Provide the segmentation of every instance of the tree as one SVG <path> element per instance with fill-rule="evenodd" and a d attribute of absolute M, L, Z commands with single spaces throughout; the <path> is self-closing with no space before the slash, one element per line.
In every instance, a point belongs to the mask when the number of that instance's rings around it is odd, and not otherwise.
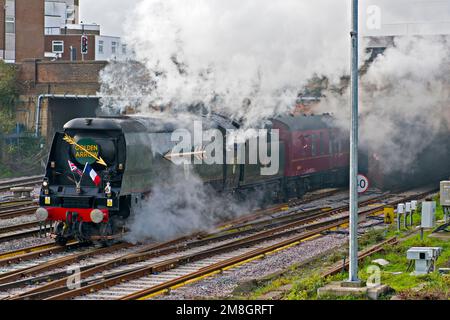
<path fill-rule="evenodd" d="M 14 117 L 14 108 L 18 98 L 18 91 L 16 83 L 16 66 L 0 61 L 0 135 L 10 132 L 13 130 L 15 124 Z"/>

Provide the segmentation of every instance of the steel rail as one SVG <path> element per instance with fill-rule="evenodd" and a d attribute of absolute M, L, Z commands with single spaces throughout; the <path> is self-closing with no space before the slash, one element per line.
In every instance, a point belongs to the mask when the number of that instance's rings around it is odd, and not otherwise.
<path fill-rule="evenodd" d="M 42 182 L 43 177 L 41 176 L 35 176 L 37 177 L 33 177 L 12 181 L 8 181 L 1 183 L 0 184 L 0 192 L 7 191 L 9 191 L 11 188 L 18 187 L 33 186 L 38 184 Z"/>
<path fill-rule="evenodd" d="M 46 233 L 47 232 L 51 230 L 51 228 L 49 227 L 46 227 L 42 228 L 35 228 L 15 233 L 8 234 L 4 235 L 0 235 L 0 243 L 12 240 L 20 239 L 24 238 L 31 237 L 38 235 L 42 232 Z"/>
<path fill-rule="evenodd" d="M 359 252 L 358 256 L 358 260 L 361 261 L 367 257 L 384 250 L 386 245 L 395 245 L 399 243 L 398 238 L 394 237 L 372 247 Z M 344 261 L 337 263 L 330 269 L 323 273 L 322 272 L 322 277 L 326 277 L 334 275 L 339 273 L 346 269 L 348 269 L 349 265 L 349 263 L 347 259 L 344 264 Z"/>
<path fill-rule="evenodd" d="M 320 228 L 314 235 L 327 230 L 335 228 L 348 222 L 348 217 L 340 217 L 329 221 L 321 222 L 295 229 L 292 229 L 299 226 L 302 222 L 296 222 L 270 230 L 261 232 L 243 239 L 236 240 L 232 244 L 228 244 L 209 250 L 205 253 L 198 253 L 188 257 L 180 258 L 183 261 L 187 261 L 191 262 L 195 259 L 202 259 L 214 253 L 232 250 L 243 246 L 247 246 L 264 241 L 267 241 L 281 237 L 285 237 L 302 231 L 306 232 L 313 227 Z M 69 293 L 63 293 L 67 289 L 64 287 L 55 288 L 56 284 L 52 286 L 55 290 L 48 290 L 40 295 L 28 296 L 28 298 L 41 298 L 47 294 L 58 292 L 62 295 L 66 294 L 75 295 L 77 291 L 72 291 Z M 149 258 L 149 256 L 142 256 L 138 257 L 130 257 L 127 259 L 127 263 L 131 263 L 144 260 Z M 128 274 L 135 276 L 140 273 L 143 269 L 138 269 L 117 277 L 123 280 L 121 277 L 127 277 L 128 281 Z M 379 211 L 379 207 L 360 212 L 363 214 L 370 214 L 374 212 Z M 168 263 L 172 268 L 180 263 L 178 258 L 170 261 Z M 84 275 L 85 278 L 91 275 L 106 270 L 103 268 L 99 269 Z M 109 277 L 99 284 L 105 283 L 105 282 L 109 283 L 118 279 Z M 94 289 L 97 283 L 96 283 L 92 284 L 87 284 L 88 291 L 92 290 L 92 285 Z M 311 218 L 307 218 L 305 222 L 310 222 L 318 219 L 311 216 Z M 376 199 L 370 199 L 364 203 L 371 203 Z M 148 267 L 143 267 L 144 271 L 153 266 Z M 171 253 L 172 251 L 168 252 L 165 252 L 165 254 Z M 156 270 L 158 272 L 165 270 Z M 338 209 L 343 211 L 343 208 Z M 78 289 L 80 290 L 84 290 L 83 288 Z M 60 285 L 63 283 L 61 280 Z"/>
<path fill-rule="evenodd" d="M 22 207 L 27 205 L 31 205 L 34 204 L 33 200 L 30 198 L 26 199 L 10 200 L 0 202 L 0 210 L 9 209 L 13 209 Z"/>
<path fill-rule="evenodd" d="M 183 237 L 176 239 L 162 243 L 158 243 L 145 246 L 135 252 L 111 261 L 99 263 L 82 268 L 80 277 L 84 276 L 86 277 L 103 271 L 120 264 L 120 260 L 138 256 L 140 252 L 141 254 L 151 252 L 156 256 L 160 249 L 173 246 L 178 247 L 179 244 L 191 238 L 189 237 Z M 14 298 L 19 298 L 23 297 L 27 299 L 39 297 L 42 292 L 54 292 L 54 289 L 64 285 L 67 281 L 67 274 L 65 274 L 60 278 L 59 275 L 48 275 L 47 280 L 51 280 L 53 281 L 43 286 L 13 297 Z M 40 265 L 33 268 L 27 268 L 18 272 L 12 272 L 4 282 L 2 275 L 0 277 L 0 284 L 11 284 L 12 283 L 7 281 L 17 281 L 24 277 L 29 277 L 50 269 L 48 267 Z M 66 259 L 62 262 L 58 261 L 50 267 L 55 267 L 53 266 L 61 267 L 61 262 L 65 265 L 69 263 Z M 136 261 L 140 261 L 138 257 Z M 65 286 L 62 290 L 66 290 Z"/>
<path fill-rule="evenodd" d="M 117 261 L 111 261 L 104 264 L 82 272 L 82 276 L 86 278 L 92 275 L 111 268 L 112 267 L 126 263 L 131 263 L 145 260 L 158 254 L 158 252 L 154 252 L 141 255 L 129 255 L 126 257 L 121 258 Z M 65 289 L 60 287 L 58 292 L 58 285 L 63 285 L 64 279 L 43 287 L 46 288 L 38 288 L 37 290 L 33 290 L 17 297 L 18 298 L 40 298 L 39 292 L 43 290 L 47 290 L 47 294 L 64 291 Z M 379 212 L 384 206 L 384 205 L 361 212 L 360 214 L 365 214 L 367 215 L 375 212 Z M 273 237 L 277 230 L 270 230 L 265 232 L 264 238 L 267 242 L 269 236 Z M 159 254 L 165 253 L 166 254 L 180 249 L 179 247 L 177 248 L 169 248 L 160 252 Z M 258 239 L 258 234 L 247 238 L 248 241 L 261 241 L 261 238 Z M 338 221 L 339 225 L 342 225 L 348 217 L 340 218 L 331 221 Z M 365 203 L 369 203 L 380 200 L 378 199 L 370 199 Z M 405 201 L 405 197 L 401 199 L 390 203 Z M 291 230 L 283 235 L 294 232 L 299 232 L 299 230 L 293 231 Z M 421 195 L 411 195 L 409 198 L 419 197 Z M 235 245 L 240 245 L 238 244 L 244 240 L 235 241 Z M 423 193 L 429 195 L 430 191 Z M 320 226 L 320 223 L 313 225 L 316 226 Z M 331 222 L 326 220 L 325 224 Z M 181 248 L 187 248 L 186 245 Z M 292 225 L 288 225 L 289 227 L 293 227 Z M 327 229 L 334 228 L 332 226 Z M 303 228 L 303 230 L 307 230 L 307 228 Z M 386 196 L 392 196 L 391 194 Z"/>
<path fill-rule="evenodd" d="M 161 249 L 163 250 L 150 251 L 140 254 L 131 254 L 125 257 L 120 258 L 115 261 L 108 262 L 102 265 L 96 266 L 93 269 L 87 270 L 80 275 L 85 278 L 109 269 L 123 265 L 135 263 L 153 258 L 159 256 L 166 255 L 208 244 L 212 242 L 216 242 L 225 240 L 228 238 L 232 238 L 238 236 L 234 233 L 227 235 L 214 238 L 209 238 L 197 240 L 180 246 L 168 247 Z M 304 224 L 316 220 L 313 216 L 309 218 L 305 218 L 303 222 L 299 221 L 275 228 L 267 231 L 263 231 L 248 237 L 234 241 L 235 245 L 251 244 L 251 242 L 256 243 L 263 241 L 267 241 L 271 239 L 289 235 L 290 234 L 299 232 L 299 230 L 294 228 L 299 226 L 303 226 L 305 230 L 315 226 L 320 226 L 329 222 L 323 222 L 305 227 Z M 248 232 L 246 231 L 239 233 L 240 236 L 244 235 Z M 285 231 L 283 235 L 276 234 L 277 233 Z M 54 288 L 59 284 L 55 284 L 51 286 Z M 289 228 L 291 230 L 284 231 Z M 62 281 L 58 283 L 61 285 Z"/>
<path fill-rule="evenodd" d="M 36 273 L 40 273 L 44 272 L 53 268 L 60 268 L 72 263 L 78 262 L 82 259 L 98 255 L 105 254 L 118 250 L 131 247 L 133 245 L 126 243 L 120 243 L 114 245 L 110 247 L 100 248 L 96 248 L 89 250 L 85 252 L 77 253 L 67 256 L 62 257 L 54 260 L 51 260 L 39 265 L 31 267 L 28 267 L 15 271 L 8 272 L 0 275 L 0 284 L 4 284 L 19 280 L 23 278 L 29 277 L 35 275 Z"/>
<path fill-rule="evenodd" d="M 32 207 L 27 207 L 20 209 L 11 210 L 0 212 L 0 220 L 12 219 L 13 218 L 24 216 L 28 216 L 32 215 L 36 212 L 37 206 L 30 206 Z"/>
<path fill-rule="evenodd" d="M 246 242 L 240 240 L 235 242 L 197 253 L 191 254 L 146 266 L 130 272 L 115 277 L 91 284 L 88 284 L 81 288 L 69 291 L 50 297 L 44 298 L 44 300 L 62 300 L 71 298 L 96 291 L 116 285 L 126 281 L 128 281 L 148 275 L 166 271 L 189 262 L 193 262 L 208 258 L 216 255 L 235 250 L 243 246 L 248 246 L 266 240 L 261 238 L 257 239 L 252 239 Z M 279 246 L 284 246 L 288 243 L 296 242 L 300 240 L 308 238 L 328 229 L 339 226 L 343 222 L 335 222 L 319 228 L 312 231 L 306 232 L 300 235 L 282 243 L 287 243 Z M 272 247 L 268 247 L 260 250 L 266 250 Z"/>
<path fill-rule="evenodd" d="M 214 271 L 218 268 L 238 263 L 238 262 L 247 260 L 255 256 L 260 255 L 302 240 L 302 235 L 298 236 L 270 247 L 257 250 L 251 253 L 226 261 L 223 266 L 220 263 L 211 268 L 208 267 L 190 275 L 173 280 L 161 285 L 153 287 L 149 289 L 141 291 L 136 295 L 128 296 L 124 299 L 134 298 L 162 290 L 164 287 L 169 288 L 175 284 L 182 283 L 187 281 Z M 307 237 L 312 237 L 312 236 L 343 224 L 348 222 L 349 217 L 337 218 L 330 221 L 326 221 L 321 223 L 315 224 L 319 226 L 323 224 L 325 225 L 314 231 L 308 232 L 306 233 Z M 380 210 L 385 207 L 384 205 L 357 213 L 360 215 L 369 215 L 380 211 Z M 409 196 L 400 200 L 390 202 L 391 205 L 403 201 L 412 197 L 417 197 L 417 195 Z M 63 299 L 67 298 L 66 294 L 61 294 L 49 299 Z M 98 288 L 95 283 L 90 289 L 94 289 Z M 173 262 L 169 261 L 171 264 L 171 268 L 173 268 Z M 158 272 L 166 270 L 151 270 Z M 327 223 L 331 223 L 330 225 L 326 226 Z M 110 279 L 109 281 L 114 281 L 114 279 Z M 267 241 L 272 237 L 268 237 Z M 130 280 L 127 276 L 126 280 Z M 427 191 L 426 195 L 430 193 Z"/>
<path fill-rule="evenodd" d="M 333 227 L 339 226 L 341 223 L 335 223 L 302 234 L 276 244 L 263 248 L 254 250 L 248 253 L 222 261 L 207 267 L 203 268 L 196 272 L 191 273 L 152 287 L 137 292 L 129 295 L 118 298 L 117 300 L 134 300 L 142 298 L 149 295 L 169 289 L 180 284 L 188 282 L 198 278 L 213 274 L 231 266 L 236 265 L 245 261 L 253 259 L 260 256 L 264 256 L 269 253 L 277 250 L 281 248 L 290 246 L 295 243 L 304 241 Z M 59 295 L 45 300 L 56 300 L 65 299 L 65 295 Z"/>
<path fill-rule="evenodd" d="M 35 176 L 24 177 L 18 178 L 14 178 L 0 181 L 0 187 L 5 186 L 3 185 L 10 184 L 19 183 L 28 182 L 31 180 L 41 179 L 44 177 L 41 175 L 37 175 Z"/>
<path fill-rule="evenodd" d="M 220 239 L 204 239 L 202 240 L 197 240 L 193 243 L 189 244 L 190 247 L 198 246 L 203 244 L 212 242 L 214 240 L 216 241 Z M 299 211 L 299 213 L 304 214 L 315 212 L 319 213 L 321 209 L 315 209 L 317 210 Z M 259 212 L 259 214 L 266 214 L 269 212 L 274 210 L 273 206 L 272 208 L 266 209 Z M 234 237 L 237 235 L 235 233 L 231 235 L 228 235 L 227 237 L 223 237 L 221 238 Z M 290 217 L 291 216 L 290 214 L 287 218 L 286 216 L 281 217 L 281 219 L 285 219 Z M 166 251 L 166 253 L 173 252 L 174 249 L 168 250 L 170 251 Z M 200 239 L 201 239 L 201 233 L 196 236 Z M 18 257 L 20 258 L 13 261 L 20 261 L 21 258 L 22 260 L 22 257 Z M 178 248 L 175 248 L 175 250 L 180 250 L 179 246 Z M 185 240 L 190 237 L 183 237 Z M 51 276 L 47 278 L 47 280 L 53 277 L 51 277 Z M 255 232 L 254 228 L 251 232 Z M 325 193 L 330 195 L 330 192 Z M 306 220 L 306 217 L 302 218 Z M 31 258 L 34 255 L 30 255 Z M 2 263 L 0 260 L 0 264 Z M 11 262 L 10 260 L 7 261 Z M 243 234 L 242 232 L 241 235 Z"/>
<path fill-rule="evenodd" d="M 272 206 L 268 208 L 258 210 L 248 215 L 245 215 L 222 224 L 217 227 L 219 229 L 229 229 L 233 226 L 250 222 L 258 218 L 263 217 L 269 214 L 281 212 L 284 208 L 289 209 L 289 207 L 295 207 L 314 201 L 322 199 L 343 191 L 342 189 L 335 189 L 330 191 L 324 192 L 319 194 L 305 195 L 305 197 L 300 200 L 291 200 L 287 202 Z"/>
<path fill-rule="evenodd" d="M 18 224 L 10 226 L 0 228 L 0 237 L 1 239 L 1 235 L 4 234 L 10 233 L 16 231 L 27 229 L 36 228 L 34 227 L 39 227 L 39 222 L 27 222 L 29 223 Z"/>
<path fill-rule="evenodd" d="M 0 267 L 15 264 L 26 261 L 66 251 L 69 252 L 69 251 L 80 247 L 80 244 L 75 241 L 63 246 L 57 245 L 53 243 L 44 244 L 16 250 L 0 254 Z M 2 275 L 0 273 L 0 278 Z"/>

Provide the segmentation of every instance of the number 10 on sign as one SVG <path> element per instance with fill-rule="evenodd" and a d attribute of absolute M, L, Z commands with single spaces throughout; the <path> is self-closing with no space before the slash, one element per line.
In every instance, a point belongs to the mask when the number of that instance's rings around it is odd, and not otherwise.
<path fill-rule="evenodd" d="M 359 174 L 358 177 L 358 193 L 360 193 L 361 194 L 366 192 L 369 188 L 369 181 L 367 177 L 361 174 Z"/>

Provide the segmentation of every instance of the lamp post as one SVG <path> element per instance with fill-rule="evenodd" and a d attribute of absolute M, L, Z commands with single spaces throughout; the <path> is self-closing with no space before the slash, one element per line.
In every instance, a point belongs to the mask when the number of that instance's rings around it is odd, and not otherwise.
<path fill-rule="evenodd" d="M 357 187 L 358 179 L 358 117 L 358 67 L 358 0 L 352 0 L 352 19 L 351 42 L 351 117 L 350 153 L 350 215 L 349 238 L 349 256 L 350 260 L 349 265 L 349 285 L 359 285 L 360 281 L 358 277 L 358 185 Z"/>

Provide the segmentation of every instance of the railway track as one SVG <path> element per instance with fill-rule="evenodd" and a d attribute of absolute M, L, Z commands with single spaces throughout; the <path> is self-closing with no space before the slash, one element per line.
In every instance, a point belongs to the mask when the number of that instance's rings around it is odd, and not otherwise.
<path fill-rule="evenodd" d="M 27 223 L 19 224 L 2 228 L 0 228 L 0 243 L 6 241 L 39 235 L 49 231 L 49 228 L 40 228 L 38 222 L 29 222 Z M 32 215 L 38 207 L 32 200 L 22 200 L 20 201 L 13 201 L 7 204 L 0 205 L 0 220 L 5 219 L 10 219 L 22 216 Z M 239 223 L 250 220 L 273 213 L 278 212 L 283 208 L 287 206 L 287 204 L 281 204 L 264 210 L 260 210 L 253 214 L 245 216 L 227 223 L 226 226 L 222 226 L 222 228 Z M 342 190 L 339 189 L 332 189 L 325 192 L 309 194 L 307 199 L 295 202 L 298 204 L 305 203 L 309 201 L 316 200 L 333 195 Z"/>
<path fill-rule="evenodd" d="M 49 232 L 51 230 L 51 226 L 40 226 L 39 222 L 28 222 L 26 223 L 18 224 L 6 227 L 0 228 L 0 243 L 3 242 L 33 236 L 35 236 Z"/>
<path fill-rule="evenodd" d="M 8 298 L 13 299 L 69 299 L 73 298 L 92 299 L 135 299 L 149 296 L 193 280 L 199 277 L 216 273 L 223 269 L 248 260 L 253 259 L 272 251 L 295 245 L 303 241 L 320 236 L 325 231 L 345 225 L 348 221 L 347 215 L 340 216 L 348 207 L 344 206 L 339 208 L 304 212 L 289 212 L 268 221 L 257 221 L 254 225 L 239 221 L 237 225 L 231 226 L 216 233 L 191 241 L 187 238 L 184 242 L 168 243 L 151 246 L 143 250 L 108 261 L 99 262 L 84 266 L 80 271 L 81 287 L 75 290 L 68 290 L 66 286 L 67 275 L 55 272 L 45 280 L 53 282 Z M 423 195 L 413 194 L 409 196 L 389 196 L 385 195 L 366 201 L 361 205 L 374 207 L 363 210 L 360 214 L 364 216 L 376 213 L 383 209 L 385 204 L 375 205 L 385 197 L 390 199 L 385 201 L 392 205 L 410 198 L 419 198 Z M 38 276 L 33 279 L 27 279 L 28 283 L 35 283 L 43 280 L 39 270 L 30 271 L 25 269 L 25 273 L 8 278 L 0 275 L 0 282 L 10 288 L 23 286 L 25 281 L 13 283 L 24 276 Z"/>
<path fill-rule="evenodd" d="M 12 219 L 15 218 L 23 216 L 28 216 L 33 215 L 38 207 L 39 206 L 33 205 L 29 205 L 31 206 L 25 206 L 19 207 L 16 209 L 14 209 L 0 210 L 0 220 Z"/>
<path fill-rule="evenodd" d="M 13 200 L 9 200 L 0 202 L 0 210 L 14 209 L 18 207 L 23 206 L 30 205 L 34 203 L 32 200 L 33 199 L 22 199 L 18 200 L 14 199 Z"/>
<path fill-rule="evenodd" d="M 65 247 L 60 246 L 53 243 L 46 243 L 48 244 L 36 245 L 19 249 L 7 252 L 0 254 L 0 267 L 1 267 L 30 260 L 36 257 L 41 257 L 45 255 L 49 255 L 60 252 L 65 250 Z M 77 242 L 71 242 L 66 245 L 66 247 L 71 245 Z"/>
<path fill-rule="evenodd" d="M 28 216 L 34 214 L 37 207 L 37 203 L 30 198 L 28 199 L 15 199 L 11 197 L 13 196 L 8 196 L 0 201 L 0 220 L 12 219 L 23 216 Z M 14 187 L 27 186 L 31 186 L 40 183 L 42 180 L 42 176 L 35 176 L 31 177 L 13 179 L 4 181 L 0 181 L 0 192 L 5 191 L 9 191 L 10 188 Z M 0 229 L 0 233 L 4 233 L 1 231 Z"/>
<path fill-rule="evenodd" d="M 219 229 L 228 229 L 234 226 L 256 220 L 262 217 L 266 217 L 272 214 L 289 210 L 289 208 L 295 207 L 328 197 L 332 196 L 345 191 L 342 189 L 335 189 L 330 189 L 323 192 L 316 192 L 308 194 L 307 193 L 303 199 L 293 199 L 286 203 L 275 205 L 265 209 L 259 210 L 253 213 L 246 215 L 240 217 L 224 223 L 216 227 Z"/>
<path fill-rule="evenodd" d="M 28 177 L 13 179 L 8 180 L 4 181 L 0 181 L 0 192 L 7 191 L 9 191 L 11 187 L 16 187 L 33 186 L 42 182 L 43 177 L 41 176 L 31 176 L 33 177 Z"/>
<path fill-rule="evenodd" d="M 207 267 L 200 268 L 196 271 L 182 275 L 182 272 L 178 274 L 174 273 L 171 280 L 165 281 L 160 281 L 160 283 L 149 287 L 149 281 L 146 282 L 147 289 L 142 290 L 119 297 L 118 299 L 125 300 L 129 300 L 146 298 L 150 298 L 154 295 L 177 287 L 203 277 L 221 272 L 225 269 L 245 261 L 253 260 L 265 256 L 265 254 L 298 244 L 300 242 L 315 237 L 322 232 L 329 229 L 331 227 L 335 227 L 343 222 L 340 217 L 329 221 L 323 226 L 319 223 L 319 228 L 314 230 L 277 243 L 271 246 L 265 246 L 243 254 L 219 262 Z M 132 281 L 128 284 L 120 284 L 115 287 L 118 292 L 115 294 L 122 294 L 128 290 L 142 286 L 141 278 L 133 283 Z M 361 215 L 369 215 L 381 210 L 385 206 L 377 206 L 359 213 Z M 411 196 L 396 200 L 394 199 L 388 203 L 392 205 L 410 198 Z M 54 296 L 53 299 L 65 298 L 65 295 Z M 363 257 L 371 254 L 375 251 L 364 252 Z M 114 295 L 114 290 L 104 292 Z M 94 296 L 94 298 L 102 298 L 102 296 Z M 416 196 L 421 198 L 424 194 Z M 347 222 L 348 218 L 344 220 Z"/>
<path fill-rule="evenodd" d="M 67 271 L 64 267 L 71 264 L 77 263 L 84 259 L 93 258 L 102 259 L 110 259 L 125 252 L 134 246 L 127 243 L 118 243 L 112 246 L 103 248 L 74 242 L 64 247 L 52 246 L 35 251 L 0 260 L 0 270 L 5 271 L 1 273 L 0 288 L 0 297 L 3 291 L 9 288 L 16 288 L 22 286 L 30 285 L 47 281 L 52 278 L 56 274 L 47 275 L 46 272 L 50 270 L 59 272 L 60 277 L 67 276 Z M 22 258 L 33 261 L 24 264 Z M 18 261 L 23 262 L 15 267 L 13 263 Z M 37 274 L 41 276 L 32 278 L 29 276 Z"/>
<path fill-rule="evenodd" d="M 376 253 L 383 251 L 386 246 L 389 245 L 395 245 L 399 243 L 398 239 L 395 237 L 389 239 L 362 251 L 361 250 L 358 254 L 358 261 L 361 261 L 367 257 L 368 257 Z M 322 277 L 326 277 L 330 276 L 335 275 L 343 271 L 349 267 L 349 262 L 348 260 L 345 262 L 343 261 L 336 264 L 328 270 L 323 273 L 322 272 Z"/>

